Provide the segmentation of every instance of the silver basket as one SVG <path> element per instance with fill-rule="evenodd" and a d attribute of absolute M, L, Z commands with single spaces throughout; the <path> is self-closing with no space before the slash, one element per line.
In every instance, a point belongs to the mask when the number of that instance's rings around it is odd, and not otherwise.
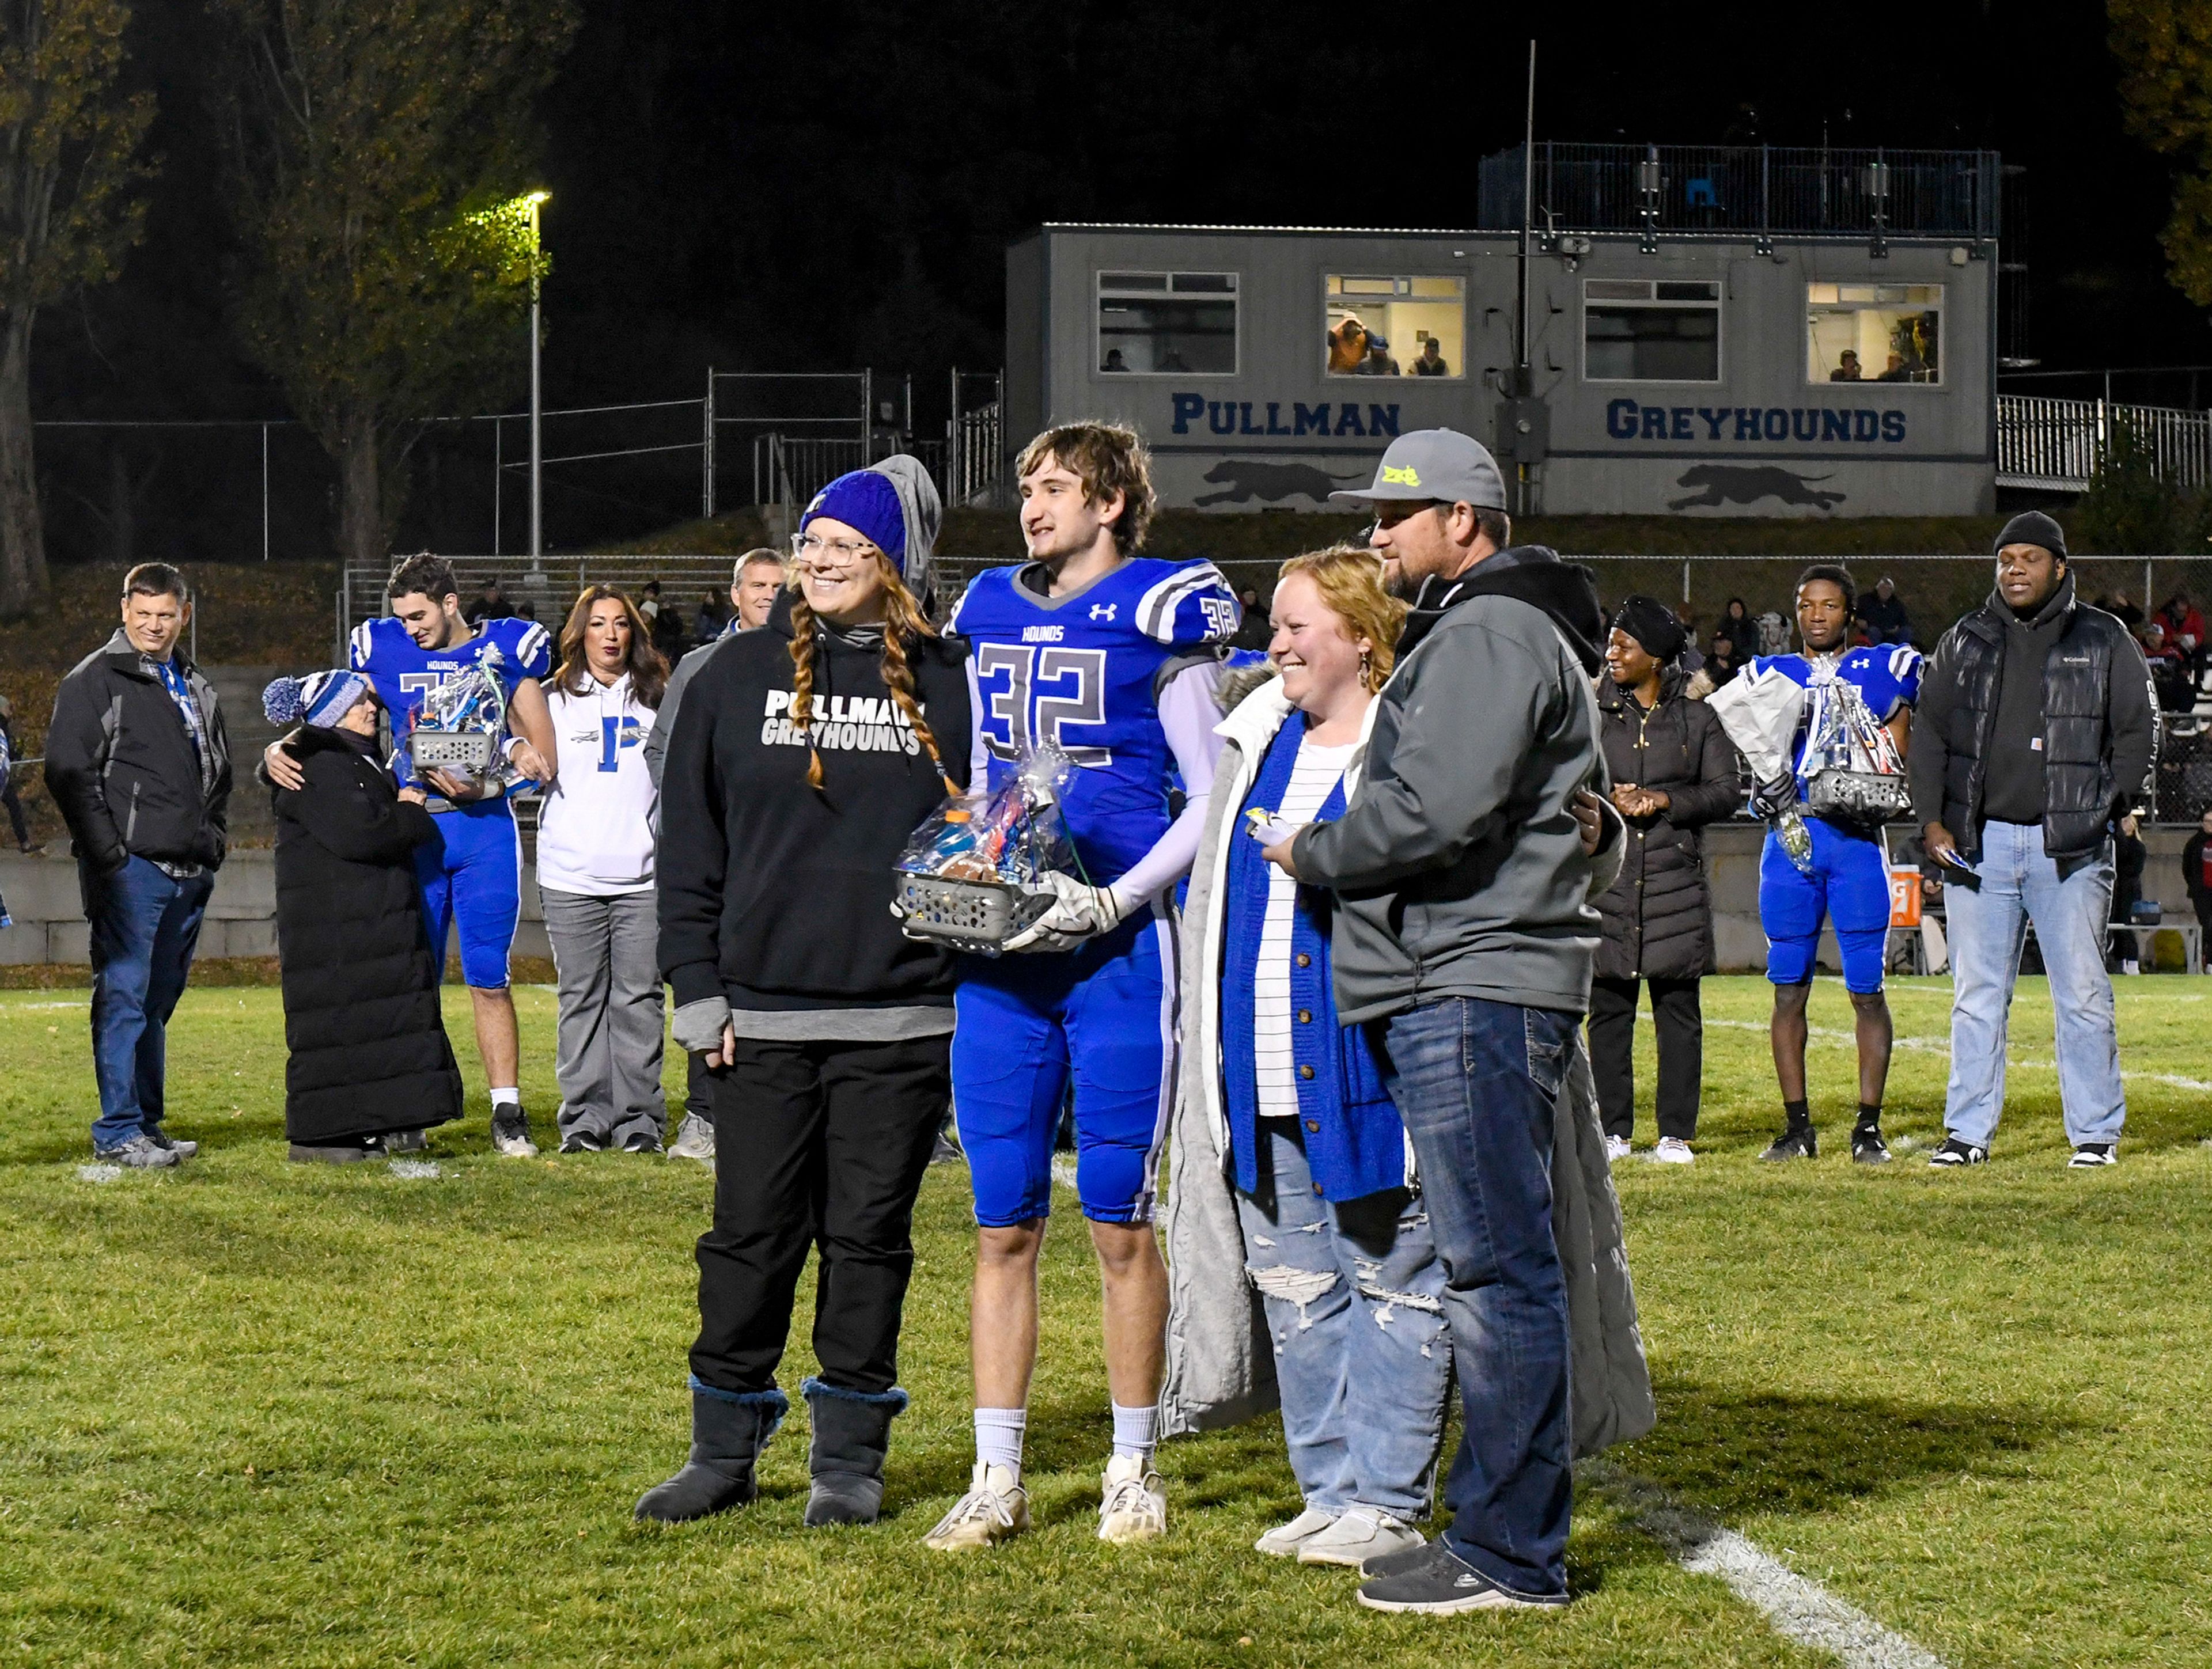
<path fill-rule="evenodd" d="M 417 729 L 409 736 L 410 754 L 416 770 L 444 769 L 472 775 L 483 774 L 495 758 L 495 737 L 481 731 L 442 731 Z"/>
<path fill-rule="evenodd" d="M 954 948 L 994 955 L 1044 914 L 1054 901 L 1049 893 L 1031 893 L 1002 883 L 954 879 L 901 872 L 898 903 L 903 913 L 902 930 L 909 938 L 941 942 Z"/>
<path fill-rule="evenodd" d="M 1806 806 L 1815 816 L 1866 824 L 1876 824 L 1908 816 L 1911 810 L 1910 791 L 1905 776 L 1886 773 L 1826 770 L 1809 779 Z"/>

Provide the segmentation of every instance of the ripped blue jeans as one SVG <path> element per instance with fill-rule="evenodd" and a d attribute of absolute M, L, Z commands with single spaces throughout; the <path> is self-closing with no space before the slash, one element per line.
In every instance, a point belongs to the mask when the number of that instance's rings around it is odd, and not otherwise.
<path fill-rule="evenodd" d="M 1575 1044 L 1580 1015 L 1471 998 L 1451 998 L 1392 1016 L 1382 1023 L 1385 1078 L 1415 1154 L 1431 1232 L 1445 1272 L 1444 1311 L 1458 1356 L 1465 1435 L 1445 1480 L 1444 1500 L 1453 1521 L 1442 1538 L 1454 1553 L 1492 1581 L 1522 1595 L 1551 1596 L 1566 1592 L 1564 1556 L 1571 1510 L 1569 1327 L 1565 1275 L 1553 1234 L 1551 1172 L 1555 1102 Z"/>
<path fill-rule="evenodd" d="M 1443 1275 L 1420 1198 L 1399 1188 L 1349 1201 L 1328 1202 L 1316 1190 L 1298 1120 L 1271 1118 L 1259 1120 L 1261 1196 L 1237 1195 L 1249 1275 L 1262 1296 L 1273 1347 L 1289 1459 L 1306 1506 L 1337 1514 L 1361 1505 L 1409 1521 L 1424 1514 L 1442 1430 L 1452 1357 L 1443 1308 Z"/>

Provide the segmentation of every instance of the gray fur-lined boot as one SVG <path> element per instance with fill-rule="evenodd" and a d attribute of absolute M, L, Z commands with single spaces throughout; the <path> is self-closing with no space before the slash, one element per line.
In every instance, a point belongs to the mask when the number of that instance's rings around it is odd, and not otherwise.
<path fill-rule="evenodd" d="M 707 1387 L 695 1377 L 693 1381 L 693 1436 L 686 1465 L 673 1477 L 646 1493 L 636 1504 L 635 1518 L 666 1523 L 685 1522 L 750 1503 L 758 1495 L 754 1475 L 756 1460 L 788 1410 L 788 1399 L 777 1388 L 761 1393 L 733 1393 Z"/>
<path fill-rule="evenodd" d="M 884 1492 L 883 1474 L 892 1419 L 908 1405 L 908 1394 L 896 1387 L 883 1393 L 870 1393 L 835 1387 L 811 1376 L 802 1383 L 812 1429 L 810 1454 L 811 1490 L 804 1521 L 807 1526 L 872 1523 L 878 1518 Z"/>

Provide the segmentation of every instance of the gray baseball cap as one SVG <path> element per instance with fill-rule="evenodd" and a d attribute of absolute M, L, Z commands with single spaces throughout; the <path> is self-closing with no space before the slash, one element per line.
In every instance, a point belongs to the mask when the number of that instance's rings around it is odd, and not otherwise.
<path fill-rule="evenodd" d="M 1461 502 L 1501 510 L 1505 509 L 1504 482 L 1490 451 L 1468 435 L 1443 428 L 1413 431 L 1395 440 L 1382 457 L 1375 480 L 1369 489 L 1336 490 L 1328 495 L 1331 500 L 1357 505 L 1390 501 Z"/>

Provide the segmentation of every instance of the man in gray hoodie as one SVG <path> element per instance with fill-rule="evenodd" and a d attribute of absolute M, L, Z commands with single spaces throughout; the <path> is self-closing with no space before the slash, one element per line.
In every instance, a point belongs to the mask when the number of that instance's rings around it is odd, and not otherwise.
<path fill-rule="evenodd" d="M 1502 479 L 1488 451 L 1459 433 L 1431 429 L 1393 442 L 1370 489 L 1336 495 L 1372 504 L 1379 516 L 1370 541 L 1386 558 L 1395 587 L 1414 597 L 1393 675 L 1378 696 L 1358 786 L 1342 819 L 1304 828 L 1267 852 L 1271 860 L 1338 895 L 1332 946 L 1340 1016 L 1376 1026 L 1386 1047 L 1385 1072 L 1417 1158 L 1423 1197 L 1447 1274 L 1445 1308 L 1460 1366 L 1466 1433 L 1445 1485 L 1452 1524 L 1435 1543 L 1370 1562 L 1358 1597 L 1370 1608 L 1428 1612 L 1564 1605 L 1570 1506 L 1569 1316 L 1552 1218 L 1553 1107 L 1588 1002 L 1599 922 L 1589 901 L 1619 865 L 1618 822 L 1607 820 L 1608 851 L 1585 855 L 1576 797 L 1605 783 L 1594 691 L 1602 617 L 1589 575 L 1541 547 L 1510 548 Z"/>

